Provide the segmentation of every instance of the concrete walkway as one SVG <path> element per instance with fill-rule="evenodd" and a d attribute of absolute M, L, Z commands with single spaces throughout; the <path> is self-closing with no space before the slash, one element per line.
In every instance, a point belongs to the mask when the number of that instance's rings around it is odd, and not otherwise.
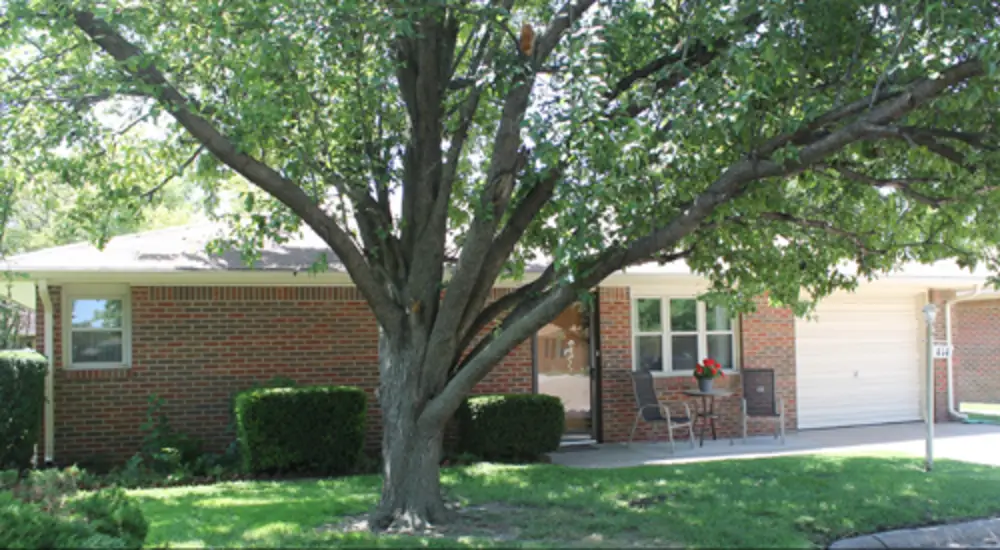
<path fill-rule="evenodd" d="M 987 548 L 1000 547 L 1000 519 L 987 519 L 958 524 L 894 531 L 845 539 L 832 544 L 829 549 L 879 549 L 902 548 Z"/>
<path fill-rule="evenodd" d="M 551 455 L 553 463 L 572 467 L 591 468 L 610 468 L 659 464 L 670 464 L 711 460 L 742 459 L 786 455 L 820 453 L 897 452 L 924 457 L 924 426 L 921 422 L 860 427 L 802 431 L 788 435 L 785 446 L 770 436 L 751 437 L 745 445 L 739 438 L 731 444 L 729 439 L 706 440 L 704 447 L 691 448 L 686 441 L 677 442 L 677 453 L 671 454 L 668 443 L 635 443 L 630 447 L 617 443 L 562 450 Z M 935 458 L 950 459 L 1000 466 L 1000 426 L 944 423 L 935 426 Z"/>

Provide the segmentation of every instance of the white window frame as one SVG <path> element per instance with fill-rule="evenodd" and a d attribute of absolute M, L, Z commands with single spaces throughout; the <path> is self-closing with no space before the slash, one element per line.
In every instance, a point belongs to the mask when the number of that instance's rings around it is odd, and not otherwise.
<path fill-rule="evenodd" d="M 707 339 L 709 335 L 732 334 L 733 367 L 723 371 L 731 374 L 739 371 L 741 358 L 740 339 L 741 330 L 738 316 L 731 317 L 731 330 L 727 331 L 717 330 L 707 331 L 707 305 L 695 295 L 673 294 L 669 295 L 655 294 L 634 294 L 631 301 L 631 337 L 633 372 L 639 368 L 638 336 L 660 336 L 664 371 L 651 371 L 654 377 L 693 377 L 693 370 L 678 371 L 673 369 L 672 360 L 672 335 L 697 335 L 699 361 L 707 355 Z M 696 324 L 697 332 L 689 331 L 671 332 L 669 306 L 670 300 L 696 300 Z M 660 313 L 661 327 L 660 331 L 640 331 L 638 320 L 638 300 L 655 299 L 660 300 Z"/>
<path fill-rule="evenodd" d="M 86 285 L 67 285 L 63 287 L 61 298 L 61 313 L 62 335 L 63 367 L 68 370 L 96 370 L 129 368 L 131 364 L 131 344 L 132 330 L 131 291 L 128 285 L 88 284 Z M 74 301 L 80 299 L 92 299 L 121 300 L 123 305 L 122 332 L 122 362 L 93 362 L 73 363 L 72 356 L 72 306 Z"/>

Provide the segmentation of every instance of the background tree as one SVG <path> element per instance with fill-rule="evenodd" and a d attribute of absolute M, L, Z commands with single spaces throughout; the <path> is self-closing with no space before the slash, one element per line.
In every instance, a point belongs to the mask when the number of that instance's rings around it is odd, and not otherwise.
<path fill-rule="evenodd" d="M 517 0 L 199 0 L 154 2 L 7 0 L 0 5 L 0 129 L 4 147 L 25 166 L 40 167 L 79 182 L 112 210 L 156 192 L 120 175 L 136 172 L 135 158 L 172 168 L 193 166 L 210 195 L 216 182 L 236 172 L 256 188 L 243 194 L 245 223 L 238 224 L 249 255 L 262 237 L 280 239 L 306 225 L 326 241 L 343 263 L 380 324 L 380 399 L 384 422 L 384 485 L 374 525 L 419 525 L 446 516 L 437 480 L 443 427 L 466 395 L 508 352 L 611 273 L 641 262 L 681 260 L 713 282 L 713 296 L 745 310 L 761 292 L 801 313 L 800 288 L 817 298 L 908 262 L 954 257 L 964 265 L 993 260 L 1000 204 L 992 174 L 997 161 L 997 3 L 985 0 L 841 1 Z M 546 266 L 511 293 L 490 303 L 490 289 L 500 277 L 520 278 L 528 261 Z M 130 120 L 122 128 L 106 122 L 108 111 Z M 134 132 L 131 120 L 149 123 L 157 132 Z"/>

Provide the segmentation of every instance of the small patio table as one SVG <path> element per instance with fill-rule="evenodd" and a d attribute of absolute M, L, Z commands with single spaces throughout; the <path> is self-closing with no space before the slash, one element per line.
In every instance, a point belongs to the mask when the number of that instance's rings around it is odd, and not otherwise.
<path fill-rule="evenodd" d="M 699 437 L 700 441 L 699 446 L 703 446 L 706 424 L 710 426 L 713 440 L 717 440 L 715 421 L 719 415 L 714 412 L 715 397 L 723 398 L 732 396 L 734 392 L 723 390 L 718 390 L 714 389 L 708 392 L 704 392 L 697 389 L 682 390 L 683 395 L 694 397 L 700 397 L 701 406 L 696 415 L 700 420 L 699 425 Z"/>

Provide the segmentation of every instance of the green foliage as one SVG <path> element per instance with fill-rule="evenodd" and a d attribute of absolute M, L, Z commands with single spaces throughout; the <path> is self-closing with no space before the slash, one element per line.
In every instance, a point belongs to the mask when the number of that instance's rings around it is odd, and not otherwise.
<path fill-rule="evenodd" d="M 44 510 L 51 511 L 59 510 L 63 505 L 66 498 L 75 494 L 84 482 L 88 481 L 88 477 L 85 471 L 74 466 L 63 469 L 32 470 L 11 485 L 10 490 L 23 500 L 40 505 Z"/>
<path fill-rule="evenodd" d="M 107 483 L 129 487 L 138 487 L 156 483 L 179 484 L 197 477 L 209 477 L 217 479 L 230 472 L 235 464 L 221 455 L 210 453 L 202 453 L 202 445 L 200 440 L 178 431 L 172 427 L 166 414 L 163 410 L 166 404 L 165 400 L 156 395 L 150 395 L 146 418 L 141 427 L 144 433 L 141 450 L 130 458 L 124 465 L 112 469 L 105 478 Z"/>
<path fill-rule="evenodd" d="M 867 455 L 837 456 L 826 454 L 731 460 L 716 460 L 622 468 L 575 468 L 542 464 L 516 466 L 485 464 L 443 470 L 442 481 L 451 498 L 460 500 L 464 524 L 475 527 L 389 536 L 378 533 L 316 529 L 317 525 L 340 524 L 365 514 L 378 499 L 380 475 L 280 483 L 257 481 L 204 488 L 151 489 L 136 493 L 149 517 L 156 520 L 146 544 L 155 547 L 255 548 L 276 547 L 508 548 L 514 546 L 537 548 L 826 548 L 840 538 L 930 524 L 937 525 L 998 516 L 1000 508 L 995 489 L 1000 482 L 1000 468 L 954 460 L 937 460 L 932 475 L 923 470 L 922 459 L 873 452 Z M 976 457 L 974 449 L 964 456 Z"/>
<path fill-rule="evenodd" d="M 80 494 L 77 489 L 94 481 L 85 471 L 74 468 L 33 471 L 24 476 L 10 475 L 10 471 L 0 474 L 0 547 L 9 548 L 141 548 L 148 532 L 148 523 L 138 505 L 120 489 L 108 489 Z"/>
<path fill-rule="evenodd" d="M 48 368 L 46 357 L 34 352 L 0 351 L 0 468 L 10 467 L 25 468 L 30 466 L 35 446 L 39 441 L 45 400 L 44 391 L 45 379 Z"/>
<path fill-rule="evenodd" d="M 535 460 L 544 454 L 558 449 L 565 425 L 565 413 L 561 401 L 553 396 L 534 394 L 500 394 L 469 397 L 456 414 L 459 425 L 459 446 L 464 451 L 488 460 Z"/>
<path fill-rule="evenodd" d="M 244 392 L 237 397 L 235 408 L 240 449 L 244 467 L 249 472 L 279 472 L 300 471 L 325 474 L 346 473 L 353 471 L 360 459 L 364 443 L 367 411 L 367 397 L 362 389 L 351 387 L 323 386 L 258 389 Z"/>
<path fill-rule="evenodd" d="M 231 243 L 250 260 L 268 243 L 284 243 L 307 225 L 326 241 L 371 304 L 386 338 L 420 361 L 404 393 L 450 410 L 503 356 L 610 274 L 644 263 L 681 260 L 711 283 L 706 301 L 746 312 L 761 295 L 804 314 L 815 300 L 911 263 L 955 259 L 960 267 L 999 268 L 1000 174 L 1000 25 L 994 0 L 886 2 L 882 0 L 515 2 L 507 9 L 489 2 L 416 2 L 386 3 L 255 0 L 67 4 L 58 0 L 6 0 L 0 8 L 0 186 L 55 181 L 74 190 L 72 221 L 102 244 L 109 227 L 137 216 L 177 173 L 199 186 L 214 215 L 228 222 Z M 532 264 L 544 274 L 510 299 L 502 322 L 466 357 L 460 343 L 473 341 L 483 325 L 475 319 L 500 276 L 520 278 Z M 539 38 L 530 52 L 515 46 L 521 25 L 534 28 Z M 394 378 L 410 369 L 385 369 Z"/>
<path fill-rule="evenodd" d="M 93 492 L 83 496 L 69 500 L 67 504 L 67 511 L 70 515 L 80 517 L 99 534 L 120 539 L 125 543 L 125 548 L 141 548 L 148 532 L 149 525 L 140 508 L 121 488 L 112 488 Z"/>
<path fill-rule="evenodd" d="M 182 465 L 190 465 L 201 456 L 202 445 L 199 440 L 172 428 L 168 417 L 163 411 L 166 401 L 155 394 L 151 394 L 148 399 L 149 403 L 145 420 L 141 427 L 144 433 L 141 451 L 143 456 L 154 470 L 162 472 L 169 472 L 177 469 Z"/>
<path fill-rule="evenodd" d="M 294 379 L 284 376 L 279 375 L 271 378 L 263 382 L 256 381 L 249 387 L 233 393 L 230 400 L 231 401 L 229 409 L 230 415 L 230 425 L 228 429 L 230 433 L 234 434 L 233 440 L 219 459 L 220 463 L 228 467 L 237 465 L 242 463 L 240 455 L 240 443 L 235 437 L 237 431 L 236 412 L 236 400 L 240 393 L 254 389 L 267 388 L 296 387 L 297 383 Z"/>
<path fill-rule="evenodd" d="M 99 242 L 136 220 L 165 192 L 182 204 L 203 196 L 214 215 L 230 222 L 232 244 L 251 257 L 270 239 L 281 242 L 302 229 L 303 208 L 295 212 L 260 179 L 267 166 L 331 218 L 311 222 L 343 225 L 350 211 L 367 211 L 368 200 L 407 188 L 424 197 L 437 191 L 406 179 L 440 169 L 443 160 L 412 154 L 413 140 L 440 139 L 427 150 L 446 151 L 453 142 L 461 144 L 449 166 L 448 240 L 462 247 L 475 220 L 503 221 L 550 173 L 558 176 L 555 188 L 508 257 L 504 274 L 518 277 L 530 262 L 553 259 L 557 284 L 572 284 L 593 271 L 595 263 L 640 242 L 656 244 L 620 257 L 617 267 L 685 255 L 690 268 L 713 281 L 712 291 L 737 309 L 750 309 L 760 293 L 804 311 L 801 296 L 819 297 L 887 272 L 905 262 L 955 258 L 963 265 L 998 264 L 991 247 L 1000 237 L 1000 197 L 991 181 L 998 165 L 996 106 L 1000 32 L 992 0 L 884 3 L 876 0 L 737 2 L 594 2 L 561 33 L 547 59 L 528 59 L 512 48 L 510 37 L 525 22 L 539 32 L 561 21 L 552 2 L 519 3 L 509 10 L 483 4 L 427 3 L 394 10 L 349 3 L 278 1 L 188 2 L 183 9 L 160 3 L 94 9 L 93 16 L 127 36 L 143 53 L 118 61 L 54 0 L 12 0 L 1 6 L 0 127 L 6 128 L 0 159 L 0 181 L 45 200 L 22 211 L 49 213 Z M 963 59 L 982 63 L 981 71 L 905 114 L 880 121 L 884 132 L 856 132 L 820 158 L 802 157 L 824 137 L 846 128 L 921 78 L 939 78 Z M 416 210 L 403 207 L 356 236 L 370 261 L 383 261 L 409 229 L 423 222 Z M 140 77 L 137 67 L 156 69 L 227 146 L 203 148 L 208 139 L 168 114 L 177 111 L 158 85 Z M 418 59 L 448 61 L 431 96 L 420 103 L 403 66 Z M 514 162 L 520 145 L 526 161 L 510 191 L 510 208 L 485 208 L 483 191 Z M 400 45 L 436 32 L 443 50 L 434 56 L 397 56 Z M 720 194 L 714 184 L 750 159 L 759 164 L 750 182 Z M 670 238 L 643 240 L 692 215 L 691 205 L 714 201 Z M 245 152 L 262 167 L 249 170 L 221 150 Z M 508 127 L 520 129 L 508 151 L 494 133 Z M 843 106 L 867 100 L 872 108 L 833 118 Z M 509 101 L 525 85 L 533 92 L 526 101 Z M 430 134 L 417 137 L 416 120 L 427 120 Z M 31 235 L 31 224 L 15 223 L 12 228 Z M 393 271 L 387 263 L 370 272 Z"/>
<path fill-rule="evenodd" d="M 11 300 L 0 299 L 0 349 L 14 349 L 24 347 L 20 338 L 23 328 L 23 321 L 26 315 L 23 307 Z"/>
<path fill-rule="evenodd" d="M 38 505 L 21 501 L 14 498 L 13 494 L 8 492 L 0 492 L 0 546 L 7 548 L 56 548 L 83 547 L 83 542 L 96 533 L 84 524 L 76 521 L 67 521 L 46 512 Z"/>

